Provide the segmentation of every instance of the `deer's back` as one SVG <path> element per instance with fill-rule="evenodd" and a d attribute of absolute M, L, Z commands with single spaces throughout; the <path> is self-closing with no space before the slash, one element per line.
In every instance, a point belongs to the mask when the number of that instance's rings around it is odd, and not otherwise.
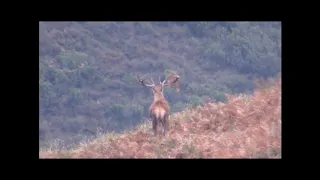
<path fill-rule="evenodd" d="M 165 118 L 163 117 L 169 115 L 170 108 L 168 103 L 164 100 L 160 100 L 155 102 L 150 106 L 149 110 L 150 116 L 155 116 L 157 118 Z"/>

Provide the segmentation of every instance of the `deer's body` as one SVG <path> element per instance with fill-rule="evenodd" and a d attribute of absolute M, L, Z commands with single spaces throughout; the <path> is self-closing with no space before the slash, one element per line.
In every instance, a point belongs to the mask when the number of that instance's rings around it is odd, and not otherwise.
<path fill-rule="evenodd" d="M 153 103 L 152 103 L 149 109 L 149 116 L 153 118 L 162 119 L 169 115 L 170 113 L 170 108 L 168 103 L 163 101 L 157 101 Z"/>
<path fill-rule="evenodd" d="M 157 87 L 153 89 L 154 97 L 154 102 L 150 105 L 149 112 L 149 116 L 152 121 L 154 134 L 156 134 L 157 130 L 157 126 L 161 124 L 163 128 L 163 133 L 165 134 L 167 131 L 169 127 L 169 122 L 170 107 L 168 103 L 164 97 L 162 92 L 161 88 Z"/>
<path fill-rule="evenodd" d="M 163 89 L 164 87 L 169 85 L 174 82 L 167 82 L 167 77 L 166 80 L 162 82 L 160 80 L 160 85 L 156 85 L 153 83 L 152 85 L 148 85 L 143 82 L 145 79 L 144 80 L 138 79 L 139 82 L 143 85 L 151 88 L 153 92 L 154 100 L 152 104 L 150 105 L 149 110 L 149 116 L 152 121 L 152 128 L 155 136 L 156 134 L 157 136 L 157 126 L 161 124 L 163 128 L 163 134 L 165 135 L 169 128 L 169 121 L 170 107 L 168 103 L 163 94 Z M 177 81 L 179 78 L 179 76 L 176 76 L 174 81 Z"/>

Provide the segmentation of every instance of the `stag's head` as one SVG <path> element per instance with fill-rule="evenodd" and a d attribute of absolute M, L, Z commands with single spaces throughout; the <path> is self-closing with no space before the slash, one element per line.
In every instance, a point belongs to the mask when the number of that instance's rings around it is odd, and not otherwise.
<path fill-rule="evenodd" d="M 164 99 L 163 93 L 164 87 L 169 86 L 177 82 L 180 78 L 179 76 L 173 73 L 169 73 L 169 74 L 165 79 L 164 81 L 161 81 L 160 75 L 159 78 L 159 84 L 155 84 L 152 78 L 150 78 L 151 82 L 144 82 L 149 78 L 144 76 L 145 77 L 140 78 L 139 75 L 137 75 L 136 80 L 142 85 L 146 87 L 147 87 L 151 88 L 154 96 L 154 101 L 161 100 L 159 99 Z"/>

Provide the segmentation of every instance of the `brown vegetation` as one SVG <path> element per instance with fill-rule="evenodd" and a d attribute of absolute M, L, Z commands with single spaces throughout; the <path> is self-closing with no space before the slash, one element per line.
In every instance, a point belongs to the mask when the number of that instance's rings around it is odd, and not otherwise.
<path fill-rule="evenodd" d="M 48 150 L 40 152 L 40 158 L 281 158 L 281 79 L 274 82 L 274 84 L 263 89 L 257 89 L 252 96 L 244 95 L 235 96 L 227 95 L 228 99 L 228 104 L 218 103 L 210 103 L 180 112 L 170 116 L 171 127 L 167 137 L 153 137 L 149 130 L 150 123 L 146 122 L 130 132 L 118 135 L 108 134 L 73 150 L 65 151 Z"/>

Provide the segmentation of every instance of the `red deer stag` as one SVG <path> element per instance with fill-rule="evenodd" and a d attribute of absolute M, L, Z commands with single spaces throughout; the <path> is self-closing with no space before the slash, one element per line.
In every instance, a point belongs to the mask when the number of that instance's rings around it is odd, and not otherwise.
<path fill-rule="evenodd" d="M 170 73 L 166 78 L 165 80 L 161 82 L 160 75 L 159 78 L 160 84 L 156 86 L 154 82 L 151 77 L 152 84 L 148 83 L 149 84 L 144 83 L 147 78 L 139 78 L 139 75 L 137 75 L 136 80 L 141 84 L 146 87 L 152 88 L 154 100 L 152 104 L 150 105 L 149 110 L 149 116 L 152 121 L 152 126 L 155 137 L 157 134 L 157 125 L 161 123 L 163 131 L 162 131 L 165 136 L 169 128 L 169 122 L 170 107 L 168 103 L 163 94 L 163 91 L 164 87 L 172 85 L 176 83 L 180 78 L 179 76 L 174 74 L 175 73 Z"/>

